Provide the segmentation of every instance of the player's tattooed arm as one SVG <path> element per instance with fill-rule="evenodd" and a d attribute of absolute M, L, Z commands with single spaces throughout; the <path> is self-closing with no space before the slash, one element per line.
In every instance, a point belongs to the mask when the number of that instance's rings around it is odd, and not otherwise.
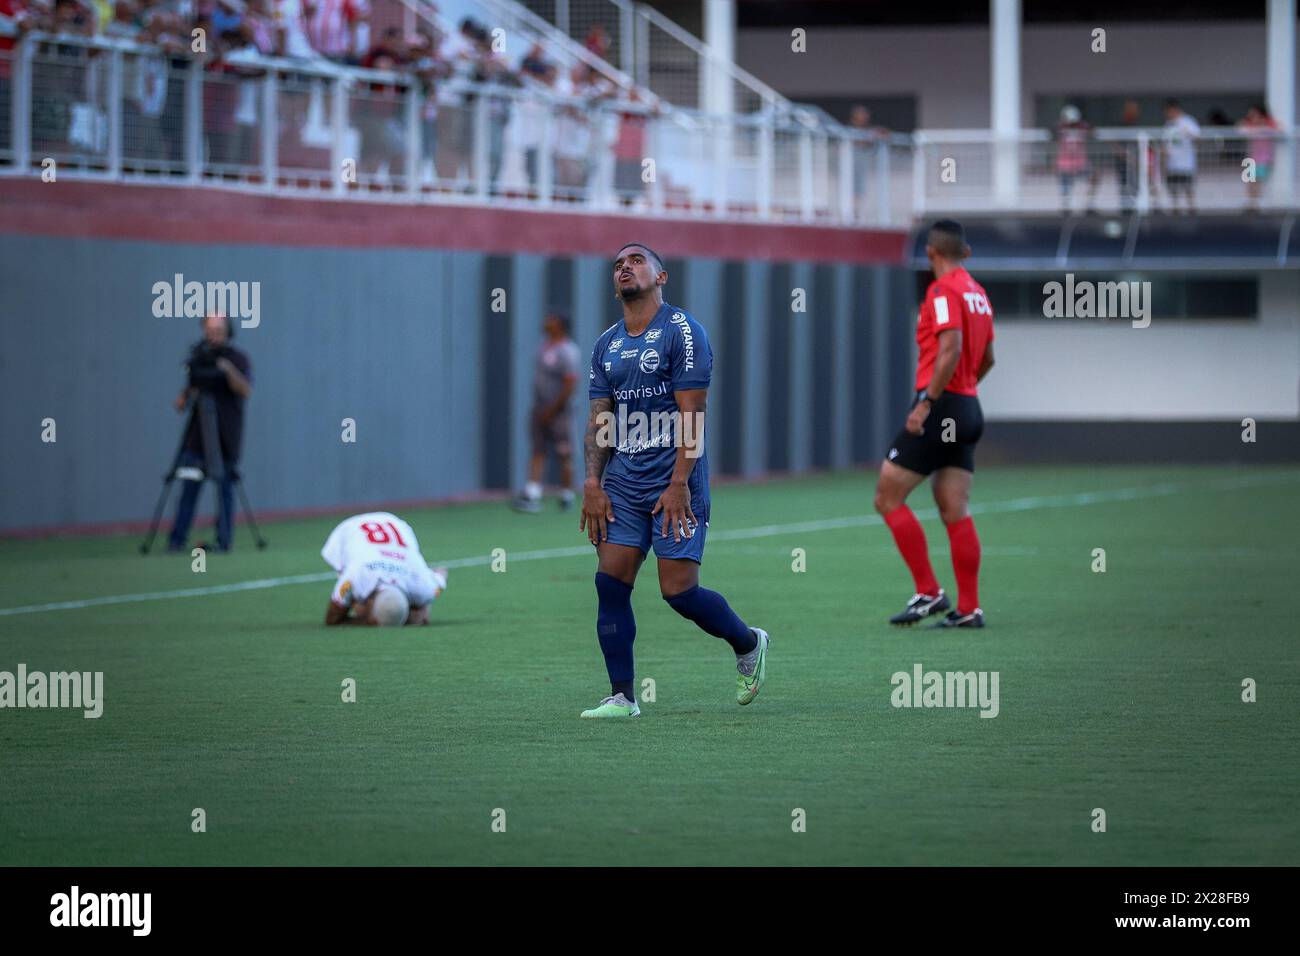
<path fill-rule="evenodd" d="M 613 397 L 606 396 L 591 400 L 589 419 L 587 425 L 584 443 L 586 470 L 586 480 L 599 482 L 608 461 L 613 451 L 612 431 L 607 428 L 613 408 Z"/>
<path fill-rule="evenodd" d="M 587 533 L 590 542 L 597 545 L 607 539 L 607 525 L 615 520 L 610 501 L 601 484 L 601 478 L 607 463 L 613 451 L 612 429 L 608 426 L 613 407 L 613 397 L 606 396 L 592 399 L 584 443 L 586 470 L 580 528 Z"/>

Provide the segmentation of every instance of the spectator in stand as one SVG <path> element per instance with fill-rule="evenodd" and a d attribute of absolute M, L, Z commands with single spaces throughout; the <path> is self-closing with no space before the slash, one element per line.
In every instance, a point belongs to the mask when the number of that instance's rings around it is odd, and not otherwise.
<path fill-rule="evenodd" d="M 854 201 L 859 216 L 865 216 L 872 166 L 881 143 L 888 138 L 890 132 L 886 128 L 873 124 L 871 109 L 864 104 L 856 104 L 850 109 L 849 126 L 861 136 L 854 139 L 851 149 L 853 162 Z"/>
<path fill-rule="evenodd" d="M 1200 135 L 1200 127 L 1194 119 L 1183 111 L 1177 100 L 1171 99 L 1165 103 L 1166 122 L 1164 128 L 1165 181 L 1172 210 L 1177 211 L 1179 194 L 1185 197 L 1188 214 L 1194 211 L 1194 188 L 1197 165 L 1196 142 Z"/>
<path fill-rule="evenodd" d="M 475 65 L 477 45 L 475 38 L 482 29 L 474 20 L 466 18 L 460 22 L 458 31 L 444 42 L 440 51 L 440 58 L 447 66 L 449 82 L 440 83 L 438 89 L 437 149 L 436 166 L 439 181 L 455 188 L 465 188 L 469 178 L 467 170 L 471 154 L 472 118 L 467 95 L 458 87 L 463 82 L 470 80 Z"/>
<path fill-rule="evenodd" d="M 489 93 L 481 94 L 472 92 L 466 96 L 466 108 L 472 112 L 477 108 L 478 96 L 484 95 L 487 116 L 488 152 L 488 191 L 495 194 L 504 158 L 504 132 L 510 116 L 512 97 Z M 479 27 L 472 34 L 474 60 L 470 78 L 474 83 L 483 86 L 518 87 L 522 84 L 503 58 L 492 49 L 491 36 L 485 28 Z"/>
<path fill-rule="evenodd" d="M 290 58 L 313 59 L 317 57 L 307 37 L 304 22 L 302 0 L 274 0 L 273 19 L 277 55 Z"/>
<path fill-rule="evenodd" d="M 411 46 L 411 67 L 421 87 L 422 102 L 421 111 L 421 154 L 423 165 L 422 181 L 433 181 L 436 177 L 437 138 L 439 105 L 438 88 L 441 82 L 451 76 L 450 66 L 436 54 L 443 38 L 436 31 L 432 34 L 420 33 Z"/>
<path fill-rule="evenodd" d="M 1262 188 L 1269 178 L 1273 165 L 1276 146 L 1276 138 L 1280 128 L 1278 123 L 1270 114 L 1265 104 L 1257 103 L 1249 108 L 1248 112 L 1238 125 L 1238 129 L 1250 136 L 1247 145 L 1247 157 L 1254 161 L 1254 175 L 1246 184 L 1250 209 L 1257 209 Z"/>
<path fill-rule="evenodd" d="M 615 193 L 624 205 L 634 205 L 642 196 L 645 184 L 643 179 L 644 161 L 648 151 L 647 135 L 650 118 L 650 111 L 638 110 L 620 112 L 618 130 L 614 145 L 615 169 Z M 637 89 L 631 88 L 628 100 L 632 105 L 641 105 Z"/>
<path fill-rule="evenodd" d="M 541 44 L 536 42 L 521 64 L 521 77 L 531 94 L 522 98 L 517 107 L 515 141 L 523 153 L 525 168 L 531 196 L 536 197 L 540 172 L 540 155 L 547 118 L 552 109 L 551 96 L 554 92 L 557 76 L 557 68 L 545 59 Z"/>
<path fill-rule="evenodd" d="M 128 155 L 148 161 L 162 161 L 170 159 L 170 153 L 163 136 L 162 117 L 169 91 L 169 60 L 160 49 L 150 53 L 124 58 L 124 83 L 126 95 L 124 106 L 124 138 Z M 149 29 L 136 27 L 136 4 L 130 0 L 119 0 L 115 5 L 115 18 L 106 30 L 106 35 L 134 41 L 143 45 L 157 47 L 156 37 Z"/>
<path fill-rule="evenodd" d="M 246 166 L 255 165 L 254 145 L 259 121 L 258 96 L 260 86 L 258 82 L 266 73 L 256 65 L 262 54 L 255 42 L 256 30 L 248 18 L 242 18 L 239 28 L 222 34 L 222 57 L 226 72 L 237 78 L 232 150 L 235 163 Z"/>
<path fill-rule="evenodd" d="M 589 155 L 591 150 L 592 132 L 585 103 L 579 102 L 591 94 L 591 86 L 588 81 L 589 67 L 580 63 L 575 65 L 564 87 L 559 91 L 571 101 L 560 109 L 556 120 L 555 163 L 557 194 L 568 199 L 579 200 L 584 197 L 587 184 Z"/>
<path fill-rule="evenodd" d="M 91 36 L 94 32 L 94 17 L 90 10 L 77 0 L 55 0 L 49 30 L 54 35 Z"/>
<path fill-rule="evenodd" d="M 611 42 L 607 30 L 603 23 L 595 23 L 590 28 L 585 38 L 584 43 L 585 48 L 591 53 L 603 60 L 608 60 L 608 56 L 611 46 Z"/>
<path fill-rule="evenodd" d="M 142 30 L 137 21 L 137 6 L 134 0 L 117 0 L 113 7 L 113 17 L 103 30 L 104 35 L 111 38 L 126 40 L 137 40 Z"/>
<path fill-rule="evenodd" d="M 251 43 L 258 53 L 264 56 L 274 56 L 276 48 L 276 42 L 273 17 L 268 5 L 268 0 L 247 0 L 244 17 L 244 23 L 251 32 Z"/>
<path fill-rule="evenodd" d="M 365 94 L 353 98 L 352 118 L 360 132 L 362 145 L 359 168 L 376 175 L 383 169 L 394 175 L 402 169 L 405 157 L 405 126 L 403 108 L 404 89 L 392 83 L 372 82 L 365 85 Z M 385 72 L 397 72 L 407 61 L 408 47 L 400 27 L 390 27 L 384 31 L 379 41 L 362 62 L 365 68 Z"/>
<path fill-rule="evenodd" d="M 308 39 L 315 51 L 328 59 L 341 64 L 355 63 L 358 59 L 358 51 L 365 49 L 360 46 L 359 28 L 363 26 L 369 15 L 368 3 L 364 0 L 303 0 L 304 20 Z"/>
<path fill-rule="evenodd" d="M 98 35 L 105 33 L 108 26 L 114 18 L 114 6 L 111 0 L 85 0 L 85 4 L 91 12 L 94 22 L 94 33 Z"/>
<path fill-rule="evenodd" d="M 1087 175 L 1089 170 L 1088 146 L 1092 128 L 1082 117 L 1080 109 L 1072 105 L 1066 105 L 1061 111 L 1055 134 L 1057 146 L 1056 167 L 1060 183 L 1063 209 L 1068 212 L 1071 207 L 1071 190 L 1076 180 Z"/>

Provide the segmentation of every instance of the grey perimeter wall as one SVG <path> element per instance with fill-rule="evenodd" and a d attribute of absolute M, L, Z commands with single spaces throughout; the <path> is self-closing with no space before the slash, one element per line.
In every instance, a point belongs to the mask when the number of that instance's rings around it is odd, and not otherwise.
<path fill-rule="evenodd" d="M 186 280 L 261 282 L 260 326 L 239 331 L 236 342 L 254 362 L 255 390 L 248 407 L 242 470 L 253 505 L 259 511 L 329 508 L 440 498 L 520 485 L 527 456 L 527 406 L 541 317 L 549 305 L 573 315 L 576 339 L 588 356 L 593 339 L 620 315 L 604 258 L 553 258 L 416 249 L 309 249 L 279 246 L 197 245 L 0 235 L 0 382 L 4 451 L 0 463 L 0 529 L 9 530 L 148 518 L 179 438 L 181 419 L 170 405 L 182 385 L 181 361 L 199 334 L 196 319 L 154 317 L 152 286 L 180 272 Z M 913 370 L 914 288 L 910 272 L 894 267 L 669 259 L 666 299 L 691 311 L 708 330 L 716 355 L 707 437 L 713 473 L 754 475 L 773 470 L 801 471 L 877 460 L 908 404 Z M 341 441 L 344 418 L 356 421 L 356 443 Z M 56 442 L 42 442 L 42 420 L 55 419 Z M 794 289 L 805 290 L 806 312 L 791 311 Z M 505 289 L 505 312 L 491 311 L 494 289 Z M 575 417 L 586 415 L 585 387 Z"/>

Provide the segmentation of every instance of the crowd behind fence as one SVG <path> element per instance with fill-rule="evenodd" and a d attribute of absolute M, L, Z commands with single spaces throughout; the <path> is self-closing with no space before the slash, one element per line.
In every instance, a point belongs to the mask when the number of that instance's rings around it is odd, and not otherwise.
<path fill-rule="evenodd" d="M 720 116 L 647 101 L 580 66 L 567 84 L 541 59 L 510 79 L 393 69 L 393 57 L 370 56 L 372 68 L 266 55 L 234 38 L 206 54 L 123 39 L 28 32 L 0 54 L 0 175 L 76 177 L 143 182 L 186 182 L 274 192 L 417 202 L 494 202 L 837 225 L 903 226 L 915 216 L 945 211 L 1115 212 L 1204 209 L 1295 209 L 1300 188 L 1294 133 L 1208 126 L 1189 139 L 1160 127 L 1096 129 L 1071 143 L 1047 130 L 1026 130 L 1013 139 L 995 140 L 988 130 L 926 131 L 903 135 L 836 124 L 809 111 L 769 109 Z"/>

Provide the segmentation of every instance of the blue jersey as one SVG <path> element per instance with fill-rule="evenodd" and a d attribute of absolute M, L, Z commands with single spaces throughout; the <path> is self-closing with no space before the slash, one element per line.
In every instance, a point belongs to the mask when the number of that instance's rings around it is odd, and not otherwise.
<path fill-rule="evenodd" d="M 705 331 L 689 313 L 665 302 L 639 336 L 630 336 L 622 319 L 598 337 L 591 358 L 589 398 L 611 397 L 614 402 L 611 435 L 616 447 L 605 470 L 605 484 L 631 494 L 663 491 L 672 477 L 682 425 L 674 392 L 708 388 L 711 379 L 712 353 Z M 707 494 L 708 471 L 707 456 L 701 447 L 688 483 L 692 495 Z M 687 436 L 699 437 L 699 427 L 686 422 Z"/>

